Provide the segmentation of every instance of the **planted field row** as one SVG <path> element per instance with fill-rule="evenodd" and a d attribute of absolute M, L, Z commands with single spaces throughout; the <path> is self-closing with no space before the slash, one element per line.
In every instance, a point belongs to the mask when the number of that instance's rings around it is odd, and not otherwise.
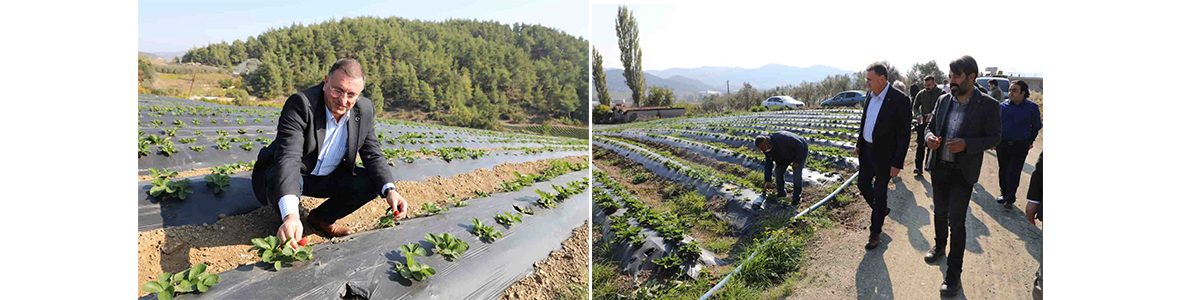
<path fill-rule="evenodd" d="M 151 170 L 169 175 L 165 179 L 154 181 L 158 176 L 152 176 L 146 181 L 138 181 L 138 221 L 139 231 L 174 226 L 216 222 L 221 216 L 230 216 L 250 212 L 262 206 L 254 196 L 250 178 L 252 161 L 210 167 L 208 172 L 202 172 L 197 175 L 178 176 L 176 172 L 161 170 Z M 436 176 L 447 178 L 479 169 L 490 169 L 504 163 L 517 163 L 581 155 L 586 148 L 567 151 L 547 151 L 539 152 L 507 151 L 495 152 L 491 155 L 474 159 L 446 161 L 432 158 L 420 159 L 391 168 L 392 177 L 399 181 L 417 181 Z"/>
<path fill-rule="evenodd" d="M 593 138 L 593 145 L 614 152 L 630 160 L 638 163 L 659 176 L 681 184 L 694 186 L 696 191 L 706 197 L 718 197 L 725 200 L 726 213 L 724 219 L 740 231 L 750 224 L 756 214 L 753 207 L 763 202 L 765 198 L 761 196 L 761 190 L 751 190 L 731 182 L 746 182 L 744 178 L 731 178 L 724 174 L 719 174 L 710 168 L 678 162 L 662 155 L 625 142 L 597 136 Z"/>
<path fill-rule="evenodd" d="M 258 262 L 220 273 L 221 283 L 200 294 L 185 294 L 180 296 L 200 298 L 285 298 L 302 297 L 337 298 L 350 294 L 363 298 L 396 297 L 406 299 L 498 297 L 508 285 L 524 277 L 535 262 L 541 260 L 587 218 L 586 193 L 588 182 L 583 164 L 574 164 L 563 174 L 543 174 L 526 188 L 513 193 L 494 194 L 430 213 L 425 216 L 400 221 L 385 229 L 356 234 L 334 243 L 323 243 L 311 246 L 310 260 L 280 261 L 280 251 L 264 249 L 286 249 L 285 243 L 269 244 L 265 239 L 252 242 L 251 251 L 258 249 Z M 544 199 L 554 204 L 549 208 L 531 204 Z M 441 259 L 424 258 L 434 254 L 440 255 Z M 388 213 L 380 219 L 392 219 Z"/>
<path fill-rule="evenodd" d="M 612 255 L 611 259 L 620 263 L 625 267 L 625 273 L 633 275 L 636 281 L 641 270 L 657 271 L 658 276 L 675 277 L 685 274 L 692 278 L 698 277 L 701 267 L 721 264 L 711 252 L 701 249 L 699 242 L 689 235 L 697 220 L 682 217 L 671 212 L 655 210 L 631 194 L 628 189 L 599 170 L 593 170 L 592 174 L 596 185 L 593 189 L 594 216 L 604 219 L 598 222 L 603 240 L 607 242 Z"/>
<path fill-rule="evenodd" d="M 627 131 L 614 134 L 606 132 L 605 136 L 616 136 L 661 144 L 667 146 L 679 149 L 678 151 L 688 151 L 709 158 L 718 162 L 732 164 L 741 168 L 734 176 L 748 177 L 755 176 L 750 182 L 757 185 L 761 185 L 764 156 L 756 150 L 751 151 L 742 147 L 737 151 L 727 148 L 670 136 L 637 131 Z M 810 186 L 821 185 L 838 180 L 839 176 L 834 169 L 845 163 L 842 159 L 813 152 L 806 162 L 803 180 L 805 184 Z M 792 178 L 792 170 L 788 165 L 785 180 L 790 183 Z M 728 171 L 729 167 L 717 169 Z M 674 154 L 673 158 L 680 159 Z"/>

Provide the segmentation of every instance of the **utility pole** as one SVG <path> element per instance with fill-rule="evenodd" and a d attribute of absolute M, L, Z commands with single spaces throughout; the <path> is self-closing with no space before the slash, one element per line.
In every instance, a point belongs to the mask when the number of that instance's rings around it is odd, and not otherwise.
<path fill-rule="evenodd" d="M 727 79 L 727 94 L 730 94 L 730 89 L 729 82 Z"/>
<path fill-rule="evenodd" d="M 192 76 L 193 74 L 189 87 L 186 98 L 190 99 L 190 95 L 194 86 L 194 83 L 196 78 L 196 74 L 194 70 L 193 69 Z"/>

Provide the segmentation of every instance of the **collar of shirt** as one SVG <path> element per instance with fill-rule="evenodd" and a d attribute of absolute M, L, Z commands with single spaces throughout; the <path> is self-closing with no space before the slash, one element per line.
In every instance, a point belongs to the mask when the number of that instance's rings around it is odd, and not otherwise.
<path fill-rule="evenodd" d="M 327 124 L 331 125 L 336 123 L 338 127 L 339 126 L 343 125 L 347 122 L 348 118 L 344 114 L 342 117 L 340 121 L 335 122 L 335 118 L 331 111 L 326 107 Z"/>
<path fill-rule="evenodd" d="M 890 88 L 890 82 L 883 90 L 882 92 L 876 95 L 873 95 L 872 96 L 871 99 L 872 101 L 877 100 L 883 101 L 885 98 L 887 93 Z M 874 94 L 873 90 L 871 93 Z"/>

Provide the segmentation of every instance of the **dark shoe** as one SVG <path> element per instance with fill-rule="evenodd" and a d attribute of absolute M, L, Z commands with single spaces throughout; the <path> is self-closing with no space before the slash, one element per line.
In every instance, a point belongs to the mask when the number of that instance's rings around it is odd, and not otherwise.
<path fill-rule="evenodd" d="M 885 212 L 885 216 L 886 216 L 890 215 L 891 210 L 892 212 L 891 208 L 887 208 Z"/>
<path fill-rule="evenodd" d="M 935 262 L 939 259 L 944 256 L 944 252 L 945 252 L 944 248 L 939 247 L 935 246 L 930 249 L 925 255 L 924 258 L 927 263 L 931 263 Z"/>
<path fill-rule="evenodd" d="M 1005 198 L 1002 196 L 996 198 L 996 202 L 999 204 L 1001 204 L 1005 203 Z"/>
<path fill-rule="evenodd" d="M 946 279 L 943 283 L 940 288 L 940 294 L 943 296 L 952 297 L 958 295 L 961 289 L 961 280 L 952 280 Z"/>
<path fill-rule="evenodd" d="M 1012 210 L 1014 207 L 1013 203 L 1006 202 L 1005 204 L 1004 202 L 1004 208 L 1007 210 Z"/>
<path fill-rule="evenodd" d="M 332 237 L 341 237 L 346 236 L 350 234 L 350 229 L 334 224 L 328 224 L 321 220 L 310 215 L 308 218 L 308 223 L 310 224 L 321 233 L 323 233 Z"/>
<path fill-rule="evenodd" d="M 790 204 L 792 206 L 797 206 L 801 203 L 801 199 L 799 198 L 793 198 Z"/>
<path fill-rule="evenodd" d="M 865 247 L 868 250 L 874 249 L 879 246 L 880 242 L 881 244 L 880 234 L 872 234 L 869 236 L 869 240 Z"/>
<path fill-rule="evenodd" d="M 923 171 L 922 173 L 921 168 L 916 168 L 913 172 L 915 176 L 921 176 L 923 175 Z"/>

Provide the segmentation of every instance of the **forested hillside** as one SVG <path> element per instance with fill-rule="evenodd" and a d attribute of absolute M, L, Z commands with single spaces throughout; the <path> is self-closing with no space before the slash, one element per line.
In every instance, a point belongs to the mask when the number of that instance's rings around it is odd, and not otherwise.
<path fill-rule="evenodd" d="M 375 101 L 377 106 L 388 111 L 403 109 L 430 112 L 432 117 L 451 125 L 497 129 L 499 119 L 528 122 L 535 117 L 551 117 L 573 123 L 587 119 L 588 68 L 587 41 L 554 28 L 525 24 L 503 24 L 491 21 L 453 20 L 434 22 L 396 18 L 359 17 L 269 30 L 258 36 L 191 49 L 179 61 L 222 67 L 231 67 L 252 58 L 262 61 L 258 68 L 242 77 L 245 88 L 250 94 L 266 99 L 276 99 L 321 82 L 329 66 L 340 57 L 358 58 L 367 72 L 367 83 L 363 95 Z"/>

